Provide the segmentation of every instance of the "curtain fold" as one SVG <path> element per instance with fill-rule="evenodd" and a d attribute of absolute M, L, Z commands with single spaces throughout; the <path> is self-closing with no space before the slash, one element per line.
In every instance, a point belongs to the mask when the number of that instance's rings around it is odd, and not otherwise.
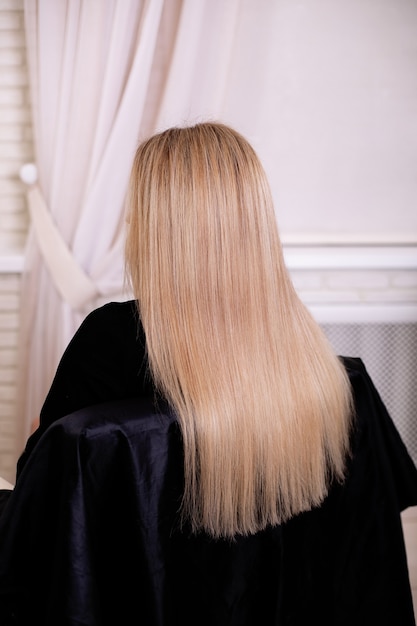
<path fill-rule="evenodd" d="M 184 0 L 174 47 L 171 58 L 169 72 L 157 116 L 156 127 L 163 128 L 184 122 L 198 122 L 204 119 L 222 118 L 230 73 L 235 70 L 231 65 L 232 54 L 240 49 L 235 37 L 239 15 L 247 10 L 242 0 L 215 1 L 211 2 Z M 245 75 L 239 72 L 241 81 Z"/>
<path fill-rule="evenodd" d="M 33 115 L 34 137 L 38 183 L 27 193 L 33 219 L 28 238 L 21 299 L 21 339 L 19 365 L 19 411 L 21 422 L 17 442 L 17 455 L 23 446 L 33 419 L 37 417 L 63 351 L 86 314 L 104 301 L 129 297 L 123 290 L 123 247 L 124 201 L 130 168 L 139 135 L 164 2 L 160 0 L 108 0 L 104 3 L 76 0 L 25 0 L 25 22 Z"/>
<path fill-rule="evenodd" d="M 83 270 L 69 249 L 55 225 L 45 203 L 38 185 L 34 185 L 28 192 L 27 196 L 32 225 L 38 247 L 53 282 L 62 299 L 70 305 L 74 310 L 81 310 L 99 295 L 95 283 Z"/>

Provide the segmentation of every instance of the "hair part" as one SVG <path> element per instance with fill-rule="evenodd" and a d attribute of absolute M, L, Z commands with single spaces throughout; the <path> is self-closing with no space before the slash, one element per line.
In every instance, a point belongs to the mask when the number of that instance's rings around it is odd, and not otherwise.
<path fill-rule="evenodd" d="M 284 262 L 269 185 L 259 159 L 247 141 L 233 129 L 218 123 L 202 123 L 191 127 L 171 128 L 145 141 L 137 150 L 131 176 L 126 257 L 127 268 L 146 337 L 149 365 L 155 383 L 176 411 L 183 436 L 185 483 L 182 513 L 194 531 L 204 530 L 216 538 L 251 533 L 282 522 L 323 502 L 332 479 L 343 480 L 351 417 L 351 392 L 347 375 L 320 328 L 296 295 Z"/>

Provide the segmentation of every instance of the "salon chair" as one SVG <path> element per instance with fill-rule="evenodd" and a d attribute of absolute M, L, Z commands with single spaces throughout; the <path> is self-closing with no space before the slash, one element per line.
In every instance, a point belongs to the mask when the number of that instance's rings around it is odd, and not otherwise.
<path fill-rule="evenodd" d="M 333 485 L 322 506 L 297 516 L 281 527 L 269 528 L 255 535 L 217 541 L 202 533 L 194 535 L 179 516 L 183 486 L 183 455 L 180 430 L 170 408 L 135 399 L 85 408 L 54 423 L 41 438 L 25 467 L 0 521 L 0 624 L 59 626 L 263 626 L 275 625 L 298 626 L 316 622 L 324 626 L 413 625 L 414 620 L 398 503 L 394 502 L 394 490 L 371 446 L 377 425 L 371 420 L 356 429 L 347 482 Z"/>

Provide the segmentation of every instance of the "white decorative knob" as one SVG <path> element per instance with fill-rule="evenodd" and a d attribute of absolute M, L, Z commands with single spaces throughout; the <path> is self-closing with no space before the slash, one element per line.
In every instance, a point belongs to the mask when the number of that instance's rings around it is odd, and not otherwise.
<path fill-rule="evenodd" d="M 19 174 L 22 181 L 27 185 L 31 185 L 37 182 L 38 177 L 37 168 L 35 164 L 31 163 L 25 163 L 20 169 Z"/>

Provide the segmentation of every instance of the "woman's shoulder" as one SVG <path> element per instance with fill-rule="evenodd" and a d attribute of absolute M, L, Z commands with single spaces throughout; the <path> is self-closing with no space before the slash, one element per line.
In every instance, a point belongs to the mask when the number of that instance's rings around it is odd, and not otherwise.
<path fill-rule="evenodd" d="M 354 391 L 358 391 L 360 389 L 369 389 L 372 393 L 376 390 L 372 379 L 363 360 L 359 357 L 343 356 L 339 356 L 340 361 L 344 366 L 348 375 L 351 384 Z"/>
<path fill-rule="evenodd" d="M 348 374 L 358 374 L 366 372 L 366 368 L 363 360 L 359 357 L 343 356 L 339 356 L 339 358 L 347 370 Z"/>
<path fill-rule="evenodd" d="M 352 388 L 354 403 L 353 456 L 356 460 L 355 465 L 360 467 L 363 472 L 371 473 L 370 467 L 374 467 L 374 474 L 385 491 L 390 490 L 390 496 L 396 501 L 399 510 L 403 510 L 409 506 L 417 505 L 417 469 L 397 428 L 389 412 L 362 359 L 350 357 L 340 357 L 347 371 Z"/>
<path fill-rule="evenodd" d="M 128 300 L 126 301 L 114 301 L 106 303 L 92 310 L 85 318 L 84 323 L 93 321 L 94 322 L 106 321 L 114 319 L 125 319 L 137 323 L 138 319 L 138 310 L 136 300 Z"/>
<path fill-rule="evenodd" d="M 125 338 L 130 341 L 131 340 L 143 339 L 143 333 L 136 301 L 130 300 L 122 302 L 109 302 L 95 309 L 88 314 L 83 321 L 75 334 L 73 342 L 78 342 L 80 338 L 92 341 L 99 340 L 103 338 L 111 339 L 113 337 L 121 339 Z"/>

